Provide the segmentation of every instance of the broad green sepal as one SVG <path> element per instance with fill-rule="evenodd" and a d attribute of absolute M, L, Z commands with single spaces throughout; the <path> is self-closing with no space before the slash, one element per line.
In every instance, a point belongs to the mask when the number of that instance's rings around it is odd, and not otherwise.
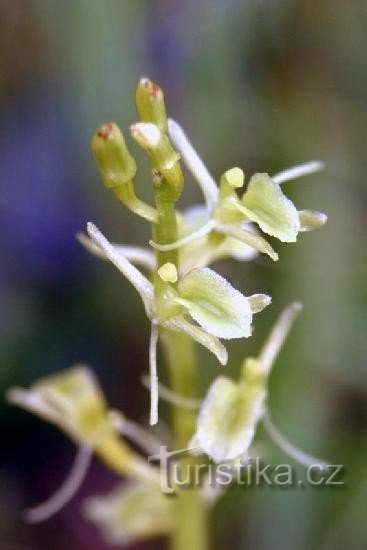
<path fill-rule="evenodd" d="M 196 433 L 193 440 L 206 454 L 216 462 L 233 460 L 246 452 L 252 443 L 258 421 L 262 418 L 266 393 L 265 380 L 260 377 L 256 380 L 237 383 L 225 377 L 219 377 L 213 383 L 204 401 L 199 414 Z"/>
<path fill-rule="evenodd" d="M 210 333 L 220 338 L 229 339 L 247 337 L 251 335 L 252 312 L 247 298 L 231 286 L 228 281 L 209 268 L 197 268 L 186 274 L 178 284 L 179 297 L 175 300 L 186 308 L 191 317 L 201 326 Z"/>
<path fill-rule="evenodd" d="M 272 180 L 268 174 L 264 173 L 258 173 L 251 178 L 247 189 L 242 198 L 242 203 L 244 208 L 244 212 L 250 220 L 257 223 L 264 232 L 279 239 L 284 242 L 295 242 L 297 239 L 297 235 L 300 230 L 300 219 L 296 208 L 292 202 L 284 195 L 279 185 Z"/>
<path fill-rule="evenodd" d="M 147 483 L 135 483 L 121 486 L 111 494 L 89 498 L 85 504 L 85 516 L 99 527 L 106 542 L 110 544 L 127 544 L 144 539 L 167 534 L 172 530 L 174 520 L 172 500 L 163 494 L 159 486 Z"/>

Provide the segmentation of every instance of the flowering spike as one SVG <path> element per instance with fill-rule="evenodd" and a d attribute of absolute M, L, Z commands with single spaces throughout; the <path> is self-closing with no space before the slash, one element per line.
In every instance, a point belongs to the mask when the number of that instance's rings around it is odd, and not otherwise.
<path fill-rule="evenodd" d="M 161 131 L 166 132 L 167 130 L 167 118 L 164 100 L 164 95 L 162 90 L 158 85 L 147 78 L 141 78 L 137 87 L 135 97 L 136 106 L 139 117 L 142 122 L 149 122 L 153 123 L 159 127 Z"/>

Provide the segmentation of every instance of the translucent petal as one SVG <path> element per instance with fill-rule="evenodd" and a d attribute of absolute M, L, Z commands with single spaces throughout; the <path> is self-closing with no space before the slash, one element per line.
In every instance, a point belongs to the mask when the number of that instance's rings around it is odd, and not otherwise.
<path fill-rule="evenodd" d="M 194 325 L 181 316 L 177 316 L 163 323 L 162 326 L 170 329 L 183 331 L 214 354 L 222 365 L 226 364 L 228 360 L 228 354 L 226 349 L 220 341 L 214 335 L 210 334 L 198 326 Z"/>
<path fill-rule="evenodd" d="M 187 168 L 191 173 L 201 188 L 204 198 L 209 210 L 213 210 L 218 198 L 218 188 L 216 183 L 196 151 L 195 150 L 181 127 L 177 122 L 171 119 L 168 119 L 168 132 L 172 142 L 181 155 L 182 160 Z"/>
<path fill-rule="evenodd" d="M 179 298 L 174 299 L 185 307 L 192 318 L 201 326 L 210 333 L 220 338 L 229 339 L 247 337 L 251 335 L 252 312 L 248 300 L 238 291 L 232 287 L 228 281 L 209 268 L 198 268 L 191 271 L 181 279 L 178 285 Z"/>
<path fill-rule="evenodd" d="M 305 210 L 301 210 L 303 211 L 299 211 L 299 214 L 301 226 L 300 231 L 305 232 L 310 231 L 321 228 L 327 221 L 327 215 L 323 213 L 315 211 Z"/>
<path fill-rule="evenodd" d="M 225 235 L 230 236 L 236 239 L 258 251 L 267 254 L 273 261 L 277 261 L 279 257 L 277 253 L 273 249 L 269 243 L 262 237 L 249 230 L 242 226 L 233 224 L 231 225 L 220 225 L 215 229 Z"/>
<path fill-rule="evenodd" d="M 300 222 L 298 212 L 294 205 L 283 193 L 279 185 L 272 180 L 268 174 L 255 174 L 251 179 L 247 189 L 242 198 L 242 202 L 244 207 L 244 212 L 250 220 L 257 223 L 264 232 L 279 239 L 284 242 L 295 242 L 300 228 Z"/>
<path fill-rule="evenodd" d="M 217 462 L 232 460 L 245 452 L 252 442 L 257 424 L 263 413 L 264 401 L 266 396 L 265 383 L 257 383 L 244 385 L 236 383 L 226 377 L 218 377 L 212 385 L 201 408 L 198 419 L 197 430 L 195 436 L 197 442 L 207 455 Z"/>
<path fill-rule="evenodd" d="M 169 533 L 173 524 L 173 501 L 161 492 L 160 487 L 146 483 L 135 483 L 127 486 L 123 484 L 110 494 L 89 498 L 85 504 L 85 516 L 100 528 L 107 543 L 112 544 L 128 544 L 135 541 Z"/>

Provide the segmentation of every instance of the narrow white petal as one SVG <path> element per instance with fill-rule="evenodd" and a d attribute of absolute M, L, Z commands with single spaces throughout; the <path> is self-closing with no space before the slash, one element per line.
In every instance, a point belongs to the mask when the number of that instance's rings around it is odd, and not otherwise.
<path fill-rule="evenodd" d="M 116 251 L 134 264 L 139 265 L 149 270 L 154 270 L 156 267 L 156 262 L 154 254 L 151 250 L 143 247 L 139 247 L 120 245 L 112 243 Z M 94 243 L 88 236 L 79 231 L 76 235 L 78 242 L 90 253 L 104 260 L 109 260 L 101 248 Z"/>
<path fill-rule="evenodd" d="M 284 170 L 271 177 L 273 181 L 279 184 L 298 178 L 315 173 L 324 169 L 326 167 L 322 161 L 309 161 Z"/>
<path fill-rule="evenodd" d="M 213 220 L 209 220 L 207 223 L 192 233 L 172 243 L 166 244 L 159 244 L 149 240 L 149 244 L 154 248 L 160 251 L 168 251 L 176 249 L 181 247 L 185 245 L 210 233 L 216 226 L 216 222 Z"/>
<path fill-rule="evenodd" d="M 173 391 L 169 388 L 162 384 L 163 383 L 158 382 L 159 397 L 165 401 L 173 405 L 191 410 L 195 410 L 199 408 L 203 400 L 197 399 L 193 399 L 185 397 Z M 150 381 L 150 377 L 146 376 L 142 376 L 142 381 L 143 385 L 149 389 L 151 388 Z"/>
<path fill-rule="evenodd" d="M 24 519 L 29 523 L 38 523 L 47 520 L 61 510 L 74 496 L 80 487 L 84 479 L 90 464 L 92 455 L 92 449 L 88 446 L 81 446 L 78 450 L 77 454 L 71 469 L 66 479 L 63 484 L 55 494 L 45 502 L 41 504 L 26 510 L 24 513 Z"/>
<path fill-rule="evenodd" d="M 150 411 L 150 425 L 155 425 L 158 421 L 158 401 L 159 397 L 158 388 L 157 363 L 157 345 L 158 341 L 159 331 L 157 324 L 153 322 L 151 325 L 151 332 L 149 348 L 150 379 L 151 400 Z"/>
<path fill-rule="evenodd" d="M 142 299 L 148 316 L 151 317 L 153 313 L 153 287 L 149 280 L 134 266 L 124 257 L 116 251 L 116 250 L 93 223 L 89 222 L 87 226 L 88 233 L 93 242 L 101 249 L 102 249 L 106 256 L 129 281 L 133 285 L 140 295 Z"/>
<path fill-rule="evenodd" d="M 259 356 L 259 362 L 261 363 L 263 371 L 267 374 L 269 373 L 274 362 L 279 353 L 281 348 L 284 343 L 291 328 L 298 315 L 302 309 L 302 304 L 295 302 L 286 307 L 280 315 L 271 331 L 269 336 L 263 347 Z"/>
<path fill-rule="evenodd" d="M 322 460 L 306 453 L 293 444 L 287 439 L 281 433 L 272 422 L 269 412 L 265 411 L 263 418 L 263 424 L 268 434 L 276 445 L 290 457 L 302 465 L 308 467 L 317 465 L 324 470 L 329 466 Z"/>
<path fill-rule="evenodd" d="M 177 122 L 171 119 L 168 119 L 168 132 L 173 144 L 180 154 L 185 165 L 189 171 L 190 171 L 200 187 L 204 196 L 206 204 L 211 211 L 216 204 L 218 199 L 218 188 L 216 183 L 196 151 L 195 150 L 181 127 Z"/>

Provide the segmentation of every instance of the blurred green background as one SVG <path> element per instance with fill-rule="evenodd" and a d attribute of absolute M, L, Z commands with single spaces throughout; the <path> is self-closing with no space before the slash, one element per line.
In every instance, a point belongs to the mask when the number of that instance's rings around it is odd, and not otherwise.
<path fill-rule="evenodd" d="M 237 375 L 242 357 L 258 350 L 273 320 L 285 304 L 296 299 L 304 303 L 303 313 L 277 363 L 271 381 L 271 407 L 275 421 L 293 442 L 330 462 L 345 465 L 344 487 L 329 489 L 232 489 L 213 512 L 215 549 L 356 550 L 367 548 L 366 510 L 367 392 L 366 361 L 367 256 L 366 239 L 367 211 L 366 161 L 367 125 L 367 4 L 365 0 L 269 0 L 159 0 L 73 0 L 0 0 L 0 158 L 1 180 L 0 209 L 0 383 L 2 396 L 10 385 L 27 385 L 38 378 L 84 360 L 93 366 L 111 403 L 136 419 L 146 422 L 147 396 L 138 379 L 147 366 L 148 326 L 135 292 L 112 267 L 86 255 L 73 236 L 91 219 L 113 240 L 135 244 L 146 242 L 149 228 L 121 207 L 102 186 L 89 149 L 90 138 L 98 124 L 113 119 L 126 129 L 135 120 L 133 93 L 138 78 L 147 75 L 164 87 L 169 113 L 181 122 L 216 177 L 232 165 L 242 166 L 248 175 L 255 171 L 273 172 L 309 159 L 320 158 L 328 165 L 323 173 L 287 185 L 287 192 L 300 208 L 319 209 L 329 214 L 328 226 L 316 233 L 302 235 L 297 245 L 279 246 L 280 262 L 276 265 L 263 256 L 251 264 L 220 263 L 216 268 L 247 294 L 263 290 L 273 296 L 273 306 L 256 318 L 254 339 L 231 343 L 231 362 L 226 372 Z M 79 514 L 83 497 L 108 490 L 117 480 L 95 462 L 79 497 L 54 519 L 34 528 L 21 523 L 21 509 L 47 497 L 63 479 L 72 460 L 73 446 L 58 431 L 23 412 L 11 408 L 1 401 L 0 550 L 106 549 L 97 532 Z M 205 351 L 201 355 L 202 392 L 219 369 Z M 201 199 L 195 184 L 188 179 L 181 207 Z M 287 462 L 287 458 L 263 437 L 270 461 Z M 150 183 L 143 169 L 139 178 L 139 194 L 151 200 Z M 152 541 L 138 548 L 165 548 L 165 541 Z M 145 162 L 133 144 L 134 154 Z"/>

